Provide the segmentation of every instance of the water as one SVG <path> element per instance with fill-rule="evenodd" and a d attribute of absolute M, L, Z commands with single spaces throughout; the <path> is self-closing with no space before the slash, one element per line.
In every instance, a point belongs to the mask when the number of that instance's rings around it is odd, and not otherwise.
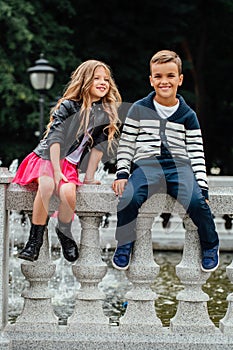
<path fill-rule="evenodd" d="M 175 267 L 181 260 L 182 256 L 182 252 L 160 251 L 154 251 L 154 258 L 156 262 L 160 267 L 159 274 L 151 287 L 156 293 L 158 298 L 155 302 L 156 313 L 161 320 L 164 326 L 169 326 L 170 320 L 175 314 L 177 309 L 177 304 L 176 297 L 179 291 L 183 288 L 175 272 Z M 14 323 L 17 317 L 22 311 L 24 299 L 20 296 L 23 290 L 28 284 L 21 272 L 21 260 L 17 258 L 18 249 L 22 248 L 23 242 L 27 241 L 30 223 L 28 217 L 21 213 L 13 212 L 10 217 L 10 253 L 9 268 L 10 272 L 9 279 L 9 322 Z M 52 300 L 54 311 L 59 318 L 59 324 L 67 324 L 67 318 L 72 314 L 75 304 L 75 294 L 80 285 L 73 275 L 71 264 L 65 260 L 61 254 L 60 247 L 57 243 L 59 241 L 53 237 L 54 228 L 51 226 L 50 236 L 53 246 L 51 257 L 56 267 L 56 271 L 48 285 L 53 292 L 54 296 Z M 112 268 L 111 261 L 113 252 L 110 245 L 102 251 L 102 258 L 106 263 L 108 267 L 108 271 L 99 286 L 106 296 L 103 302 L 103 309 L 106 316 L 110 318 L 110 323 L 115 325 L 119 323 L 119 319 L 125 312 L 126 295 L 127 291 L 131 289 L 131 284 L 127 279 L 124 271 L 118 271 Z M 226 299 L 228 295 L 232 292 L 232 286 L 226 274 L 226 268 L 232 261 L 233 255 L 229 253 L 221 253 L 220 258 L 220 266 L 211 276 L 202 289 L 210 296 L 208 307 L 210 318 L 217 327 L 219 324 L 219 320 L 224 317 L 228 306 Z M 50 223 L 52 226 L 53 220 L 51 217 Z M 74 223 L 76 228 L 78 223 Z"/>
<path fill-rule="evenodd" d="M 156 261 L 160 266 L 160 272 L 151 288 L 157 293 L 158 298 L 155 302 L 156 313 L 161 320 L 164 326 L 169 326 L 170 320 L 175 314 L 177 309 L 177 303 L 176 298 L 177 294 L 182 288 L 178 278 L 175 273 L 175 267 L 180 261 L 182 257 L 182 252 L 154 252 L 154 257 Z M 75 304 L 75 294 L 80 285 L 73 275 L 70 263 L 66 262 L 60 254 L 60 249 L 53 249 L 52 254 L 52 259 L 56 266 L 56 273 L 49 283 L 50 288 L 55 293 L 52 302 L 55 314 L 59 317 L 59 324 L 66 324 L 68 317 L 72 314 Z M 124 315 L 126 302 L 125 295 L 127 291 L 131 289 L 131 284 L 127 279 L 124 271 L 118 271 L 112 268 L 111 263 L 111 258 L 113 251 L 105 249 L 102 253 L 102 259 L 108 264 L 108 272 L 98 287 L 104 292 L 106 296 L 103 302 L 103 309 L 105 314 L 110 320 L 110 324 L 117 325 L 120 317 Z M 220 319 L 224 317 L 227 309 L 227 296 L 232 290 L 232 286 L 226 274 L 226 268 L 232 261 L 232 254 L 222 252 L 219 269 L 213 273 L 207 282 L 202 288 L 210 297 L 208 304 L 209 315 L 214 324 L 218 327 Z M 16 246 L 11 253 L 10 264 L 10 279 L 9 322 L 13 324 L 23 308 L 23 298 L 20 297 L 22 290 L 27 286 L 27 282 L 21 272 L 20 269 L 21 260 L 16 258 L 17 250 Z"/>
<path fill-rule="evenodd" d="M 176 313 L 178 303 L 176 297 L 179 291 L 183 289 L 183 288 L 175 272 L 175 266 L 182 260 L 182 252 L 161 251 L 163 252 L 154 252 L 154 258 L 158 265 L 160 265 L 160 272 L 155 281 L 151 287 L 157 294 L 158 298 L 155 302 L 155 308 L 157 315 L 161 320 L 165 327 L 169 326 L 170 320 Z M 233 254 L 225 253 L 221 253 L 220 266 L 211 276 L 203 287 L 203 290 L 209 295 L 210 299 L 208 303 L 208 309 L 210 317 L 214 324 L 218 327 L 219 325 L 219 320 L 225 316 L 228 304 L 226 300 L 227 296 L 233 290 L 232 285 L 226 274 L 226 267 L 232 262 Z M 124 315 L 125 309 L 122 305 L 126 302 L 125 293 L 130 289 L 131 285 L 127 280 L 123 271 L 117 271 L 112 268 L 109 260 L 108 260 L 109 271 L 106 277 L 106 283 L 103 282 L 104 290 L 107 296 L 106 300 L 104 302 L 104 308 L 110 300 L 110 307 L 104 312 L 113 320 L 118 321 L 120 316 Z M 108 282 L 112 279 L 116 283 L 112 286 Z M 108 275 L 112 278 L 108 281 Z M 110 258 L 112 253 L 109 253 Z"/>
<path fill-rule="evenodd" d="M 180 261 L 182 257 L 182 252 L 160 252 L 155 254 L 155 260 L 160 266 L 160 273 L 152 287 L 155 290 L 159 297 L 155 304 L 155 308 L 158 316 L 161 320 L 164 326 L 169 326 L 170 320 L 176 313 L 178 303 L 176 297 L 179 291 L 183 289 L 178 278 L 175 273 L 175 267 Z M 208 303 L 208 309 L 210 318 L 217 327 L 219 326 L 219 320 L 225 316 L 228 304 L 226 300 L 227 296 L 232 292 L 232 285 L 226 274 L 226 267 L 232 262 L 233 254 L 225 253 L 221 253 L 220 260 L 220 265 L 218 269 L 210 275 L 211 276 L 203 287 L 203 291 L 209 295 L 210 299 Z"/>

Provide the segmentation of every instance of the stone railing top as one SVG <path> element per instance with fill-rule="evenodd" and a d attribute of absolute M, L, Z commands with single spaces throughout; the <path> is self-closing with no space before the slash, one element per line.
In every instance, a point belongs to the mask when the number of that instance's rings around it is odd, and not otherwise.
<path fill-rule="evenodd" d="M 111 188 L 111 184 L 104 184 L 102 185 L 83 185 L 77 189 L 77 200 L 76 211 L 79 212 L 105 213 L 109 212 L 113 214 L 116 210 L 118 199 Z M 7 191 L 7 202 L 6 206 L 8 210 L 20 210 L 31 211 L 37 187 L 37 184 L 31 184 L 27 186 L 20 186 L 16 184 L 11 184 L 13 176 L 6 167 L 0 167 L 0 184 L 9 184 Z M 233 186 L 231 186 L 233 177 L 230 176 L 226 177 L 216 177 L 212 176 L 210 179 L 210 191 L 209 189 L 210 204 L 212 211 L 219 214 L 233 214 Z M 166 213 L 184 213 L 184 209 L 173 199 L 169 196 L 165 194 L 155 194 L 143 204 L 140 212 L 149 214 Z M 57 210 L 58 206 L 58 198 L 54 195 L 50 203 L 50 210 L 53 211 Z"/>
<path fill-rule="evenodd" d="M 211 188 L 216 186 L 221 187 L 233 187 L 233 176 L 215 176 L 209 175 L 211 176 L 208 176 L 209 187 Z"/>
<path fill-rule="evenodd" d="M 8 168 L 4 167 L 0 167 L 0 184 L 7 184 L 11 182 L 14 176 L 13 175 L 11 172 L 9 172 Z"/>
<path fill-rule="evenodd" d="M 99 212 L 104 213 L 111 212 L 115 212 L 117 204 L 117 199 L 114 193 L 109 185 L 83 185 L 77 189 L 77 197 L 76 212 Z M 36 192 L 37 186 L 36 184 L 31 184 L 26 186 L 22 186 L 15 184 L 10 184 L 7 191 L 7 203 L 6 205 L 8 210 L 23 210 L 28 211 L 32 210 L 32 206 Z M 57 210 L 59 201 L 57 197 L 53 196 L 50 202 L 50 210 L 53 211 Z"/>
<path fill-rule="evenodd" d="M 108 212 L 112 213 L 116 212 L 116 208 L 118 200 L 113 191 L 110 185 L 83 185 L 77 189 L 77 198 L 76 211 L 79 212 L 106 213 Z M 20 186 L 16 184 L 10 184 L 7 191 L 7 210 L 20 210 L 31 211 L 33 202 L 35 195 L 37 186 L 36 184 L 25 186 Z M 155 194 L 143 204 L 140 212 L 149 214 L 162 213 L 184 213 L 184 209 L 173 199 L 169 195 L 163 194 Z M 223 214 L 233 214 L 233 187 L 216 187 L 209 190 L 211 208 L 214 213 Z M 58 198 L 54 195 L 50 203 L 50 210 L 53 211 L 57 210 L 58 206 Z"/>

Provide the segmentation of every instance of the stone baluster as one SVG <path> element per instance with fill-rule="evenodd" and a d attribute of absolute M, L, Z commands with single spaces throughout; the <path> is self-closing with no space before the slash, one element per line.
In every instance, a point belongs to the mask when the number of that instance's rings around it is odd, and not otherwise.
<path fill-rule="evenodd" d="M 159 216 L 155 217 L 155 220 L 152 227 L 152 236 L 153 248 L 156 249 L 182 249 L 184 244 L 185 228 L 184 230 L 183 224 L 183 220 L 178 213 L 173 213 L 171 217 L 169 219 L 168 223 L 166 227 L 163 227 L 163 219 Z"/>
<path fill-rule="evenodd" d="M 9 269 L 9 234 L 8 230 L 9 222 L 9 216 L 6 207 L 7 186 L 11 181 L 13 176 L 8 170 L 7 168 L 0 167 L 0 314 L 0 349 L 10 349 L 10 342 L 9 340 L 3 331 L 8 321 L 8 291 Z"/>
<path fill-rule="evenodd" d="M 33 262 L 26 261 L 21 264 L 21 268 L 22 272 L 29 284 L 29 286 L 22 292 L 22 296 L 24 299 L 24 304 L 22 312 L 13 325 L 8 325 L 8 330 L 25 331 L 53 331 L 57 329 L 58 325 L 58 318 L 54 313 L 51 301 L 53 294 L 49 289 L 48 282 L 54 274 L 56 268 L 55 264 L 51 263 L 49 251 L 48 233 L 48 229 L 46 229 L 44 235 L 44 241 L 40 251 L 38 260 Z"/>
<path fill-rule="evenodd" d="M 152 238 L 153 248 L 156 249 L 160 249 L 161 247 L 161 240 L 162 242 L 162 246 L 164 242 L 165 231 L 163 225 L 163 219 L 160 215 L 156 215 L 153 221 L 152 228 Z"/>
<path fill-rule="evenodd" d="M 176 235 L 177 239 L 179 236 L 181 240 L 185 240 L 184 239 L 185 230 L 183 224 L 183 220 L 179 214 L 175 213 L 173 213 L 170 218 L 169 221 L 168 228 L 165 228 L 165 232 L 168 234 L 173 235 L 171 236 Z"/>
<path fill-rule="evenodd" d="M 112 247 L 110 248 L 115 248 L 116 246 L 115 233 L 117 222 L 117 216 L 114 212 L 112 215 L 111 213 L 108 217 L 109 222 L 108 227 L 101 227 L 100 232 L 100 242 L 101 248 Z"/>
<path fill-rule="evenodd" d="M 225 334 L 227 334 L 232 335 L 233 331 L 233 293 L 230 293 L 227 298 L 228 303 L 228 307 L 225 317 L 220 320 L 219 325 L 220 330 Z M 233 260 L 230 265 L 226 268 L 227 275 L 231 282 L 232 284 L 233 282 Z"/>
<path fill-rule="evenodd" d="M 102 220 L 102 215 L 104 214 L 99 213 L 95 215 L 95 213 L 83 213 L 79 216 L 81 224 L 81 231 L 80 252 L 78 260 L 73 266 L 73 273 L 81 285 L 80 289 L 77 292 L 75 308 L 73 314 L 68 319 L 68 329 L 72 330 L 76 329 L 80 332 L 80 329 L 95 331 L 98 329 L 103 330 L 108 329 L 109 325 L 109 320 L 104 314 L 102 305 L 105 295 L 97 286 L 101 282 L 107 271 L 107 265 L 102 261 L 99 237 L 99 226 Z"/>
<path fill-rule="evenodd" d="M 222 250 L 231 250 L 232 244 L 232 236 L 230 230 L 226 229 L 226 221 L 223 217 L 223 215 L 216 213 L 214 213 L 214 220 L 216 228 L 217 233 L 218 231 L 220 241 L 220 245 Z"/>
<path fill-rule="evenodd" d="M 230 216 L 229 214 L 230 220 L 231 229 L 230 227 L 229 230 L 230 232 L 228 233 L 233 234 L 233 214 L 231 214 Z"/>
<path fill-rule="evenodd" d="M 160 268 L 154 260 L 153 255 L 151 233 L 151 228 L 154 220 L 154 216 L 149 217 L 143 214 L 139 214 L 137 222 L 137 227 L 136 232 L 137 238 L 135 242 L 130 266 L 126 274 L 128 278 L 132 283 L 133 287 L 126 295 L 128 302 L 125 314 L 121 317 L 119 326 L 121 331 L 145 333 L 157 332 L 162 329 L 162 321 L 157 317 L 154 303 L 157 298 L 157 294 L 151 290 L 151 286 L 159 272 Z"/>
<path fill-rule="evenodd" d="M 178 303 L 178 307 L 176 315 L 170 321 L 171 330 L 176 333 L 191 332 L 198 332 L 202 333 L 209 332 L 213 332 L 216 330 L 215 326 L 209 317 L 207 306 L 207 302 L 209 298 L 208 294 L 204 293 L 202 289 L 202 286 L 210 276 L 210 273 L 206 273 L 201 270 L 200 265 L 201 254 L 200 245 L 197 229 L 190 218 L 186 214 L 184 221 L 186 232 L 185 237 L 185 241 L 182 260 L 176 267 L 176 273 L 184 287 L 184 290 L 180 291 L 177 296 Z"/>
<path fill-rule="evenodd" d="M 216 229 L 220 236 L 226 234 L 228 234 L 229 233 L 225 226 L 226 221 L 224 220 L 222 215 L 220 214 L 219 216 L 217 213 L 213 215 L 216 217 L 214 217 L 214 221 L 215 223 Z"/>

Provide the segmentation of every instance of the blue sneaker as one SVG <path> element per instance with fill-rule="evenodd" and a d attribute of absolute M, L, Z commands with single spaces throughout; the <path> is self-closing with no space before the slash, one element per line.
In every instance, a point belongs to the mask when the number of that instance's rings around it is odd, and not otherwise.
<path fill-rule="evenodd" d="M 118 246 L 115 251 L 112 259 L 112 263 L 113 267 L 119 270 L 126 270 L 128 269 L 131 257 L 133 245 L 133 242 L 130 242 L 126 244 L 121 246 Z"/>
<path fill-rule="evenodd" d="M 201 267 L 202 271 L 207 272 L 212 272 L 216 270 L 218 268 L 219 264 L 219 245 L 217 245 L 212 248 L 213 249 L 203 249 L 202 254 L 202 263 Z"/>

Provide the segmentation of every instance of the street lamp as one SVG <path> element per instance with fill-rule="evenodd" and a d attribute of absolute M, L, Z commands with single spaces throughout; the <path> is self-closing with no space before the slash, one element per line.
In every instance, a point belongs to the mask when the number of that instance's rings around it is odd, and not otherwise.
<path fill-rule="evenodd" d="M 40 96 L 39 101 L 40 116 L 39 129 L 39 134 L 40 138 L 42 138 L 44 127 L 44 100 L 45 102 L 44 96 L 47 91 L 52 87 L 54 81 L 54 77 L 57 70 L 54 67 L 50 66 L 48 60 L 44 59 L 44 55 L 42 53 L 37 61 L 36 59 L 35 66 L 28 68 L 27 71 L 29 74 L 31 84 L 34 89 L 39 92 Z"/>

